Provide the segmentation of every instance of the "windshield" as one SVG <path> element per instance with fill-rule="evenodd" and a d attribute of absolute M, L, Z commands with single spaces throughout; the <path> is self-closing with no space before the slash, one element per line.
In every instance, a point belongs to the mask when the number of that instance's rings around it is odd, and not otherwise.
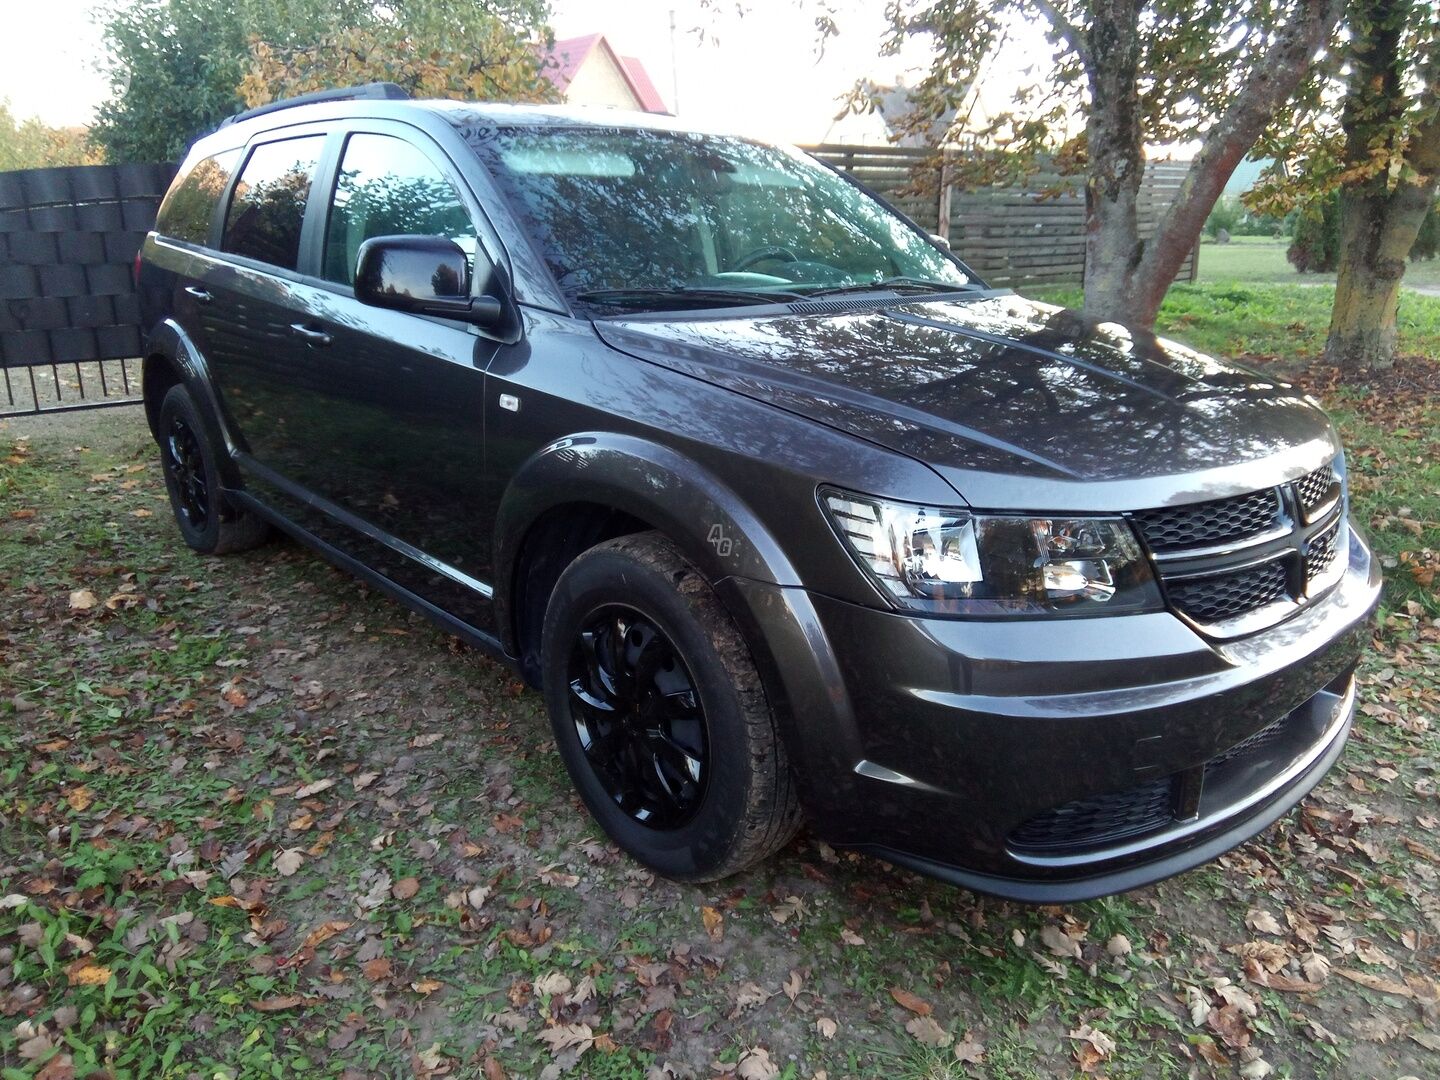
<path fill-rule="evenodd" d="M 962 287 L 975 284 L 957 262 L 886 207 L 837 174 L 796 151 L 731 138 L 643 130 L 491 128 L 470 138 L 541 250 L 561 289 L 580 303 L 630 308 L 714 306 L 727 298 L 750 303 L 854 286 L 879 286 L 900 278 L 908 287 Z"/>

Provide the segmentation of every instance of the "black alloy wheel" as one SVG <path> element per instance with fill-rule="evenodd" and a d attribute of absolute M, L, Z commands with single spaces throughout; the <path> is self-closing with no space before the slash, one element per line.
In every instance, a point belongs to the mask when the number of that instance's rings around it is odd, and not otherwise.
<path fill-rule="evenodd" d="M 176 514 L 193 529 L 200 533 L 208 526 L 210 513 L 210 497 L 205 464 L 197 435 L 185 418 L 177 413 L 171 416 L 164 438 L 164 466 L 174 485 Z"/>
<path fill-rule="evenodd" d="M 677 881 L 709 881 L 731 875 L 782 847 L 799 825 L 798 799 L 784 744 L 748 645 L 707 580 L 667 537 L 653 531 L 604 540 L 577 556 L 560 575 L 547 602 L 539 665 L 556 748 L 588 812 L 620 848 L 654 871 Z"/>
<path fill-rule="evenodd" d="M 693 677 L 675 645 L 649 618 L 628 605 L 610 604 L 597 608 L 584 619 L 575 640 L 569 668 L 570 703 L 575 730 L 586 759 L 609 797 L 633 820 L 654 830 L 676 829 L 691 820 L 704 799 L 707 783 L 708 735 L 704 711 Z"/>
<path fill-rule="evenodd" d="M 176 523 L 188 547 L 203 554 L 222 554 L 250 549 L 264 542 L 271 531 L 264 520 L 233 505 L 225 496 L 219 464 L 223 454 L 208 422 L 183 384 L 169 387 L 159 405 L 154 430 L 160 450 L 161 466 Z"/>

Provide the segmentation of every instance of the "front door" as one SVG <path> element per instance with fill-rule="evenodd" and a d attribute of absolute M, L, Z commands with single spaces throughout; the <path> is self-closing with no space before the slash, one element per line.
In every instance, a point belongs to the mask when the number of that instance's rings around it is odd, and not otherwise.
<path fill-rule="evenodd" d="M 482 630 L 491 624 L 487 593 L 489 524 L 485 514 L 484 401 L 485 367 L 504 345 L 468 323 L 371 307 L 354 298 L 353 284 L 358 250 L 365 239 L 390 235 L 439 235 L 456 241 L 471 257 L 473 296 L 492 288 L 492 266 L 479 241 L 473 215 L 445 158 L 423 135 L 356 130 L 345 133 L 323 215 L 315 216 L 324 240 L 312 246 L 323 283 L 303 290 L 303 309 L 295 315 L 317 385 L 287 420 L 288 435 L 299 457 L 289 475 L 369 541 L 364 559 L 391 578 Z"/>

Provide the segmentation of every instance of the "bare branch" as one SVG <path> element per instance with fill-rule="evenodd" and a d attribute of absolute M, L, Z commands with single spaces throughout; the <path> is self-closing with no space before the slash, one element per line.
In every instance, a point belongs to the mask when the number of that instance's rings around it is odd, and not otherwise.
<path fill-rule="evenodd" d="M 1078 56 L 1082 64 L 1087 70 L 1091 70 L 1092 62 L 1091 55 L 1083 33 L 1080 28 L 1073 23 L 1049 0 L 1032 0 L 1033 4 L 1048 21 L 1052 27 L 1069 48 Z"/>

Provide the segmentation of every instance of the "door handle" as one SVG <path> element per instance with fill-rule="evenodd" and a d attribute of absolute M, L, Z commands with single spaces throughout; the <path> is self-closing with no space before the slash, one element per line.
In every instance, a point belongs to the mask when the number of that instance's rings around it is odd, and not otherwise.
<path fill-rule="evenodd" d="M 208 290 L 200 286 L 188 286 L 184 288 L 184 292 L 201 304 L 207 304 L 213 301 L 213 294 Z"/>
<path fill-rule="evenodd" d="M 329 345 L 332 339 L 330 334 L 324 331 L 315 329 L 302 323 L 291 324 L 291 330 L 305 340 L 311 347 L 321 347 Z"/>

